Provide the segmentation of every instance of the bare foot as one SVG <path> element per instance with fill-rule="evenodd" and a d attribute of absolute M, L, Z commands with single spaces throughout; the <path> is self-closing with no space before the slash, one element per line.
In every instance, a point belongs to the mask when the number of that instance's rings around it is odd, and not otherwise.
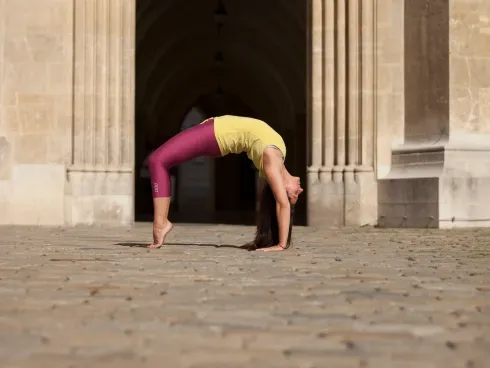
<path fill-rule="evenodd" d="M 172 230 L 173 226 L 171 222 L 167 220 L 166 224 L 162 226 L 153 225 L 153 242 L 152 244 L 147 247 L 149 248 L 156 249 L 161 247 L 164 243 L 166 235 Z"/>

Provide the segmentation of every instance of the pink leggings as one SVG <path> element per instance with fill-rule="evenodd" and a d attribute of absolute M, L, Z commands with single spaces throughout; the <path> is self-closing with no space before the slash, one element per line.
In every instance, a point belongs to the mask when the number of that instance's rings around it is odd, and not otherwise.
<path fill-rule="evenodd" d="M 151 180 L 153 198 L 164 197 L 170 197 L 171 193 L 171 184 L 169 170 L 171 168 L 196 158 L 205 156 L 212 157 L 220 157 L 221 153 L 214 133 L 214 119 L 210 119 L 204 123 L 185 130 L 181 132 L 169 140 L 152 153 L 149 158 L 149 169 Z"/>

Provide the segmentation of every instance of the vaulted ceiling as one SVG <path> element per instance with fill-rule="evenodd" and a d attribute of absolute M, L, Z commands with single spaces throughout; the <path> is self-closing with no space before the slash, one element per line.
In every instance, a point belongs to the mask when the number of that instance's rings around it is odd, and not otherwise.
<path fill-rule="evenodd" d="M 163 124 L 176 133 L 187 111 L 201 98 L 221 92 L 239 100 L 273 125 L 294 124 L 294 115 L 306 111 L 307 14 L 306 7 L 307 1 L 301 0 L 184 0 L 137 0 L 136 64 L 136 102 L 137 124 L 147 124 L 151 130 L 161 130 Z"/>

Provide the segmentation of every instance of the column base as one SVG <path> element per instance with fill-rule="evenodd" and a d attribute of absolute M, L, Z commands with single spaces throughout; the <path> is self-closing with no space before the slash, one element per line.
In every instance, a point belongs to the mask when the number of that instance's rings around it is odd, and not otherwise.
<path fill-rule="evenodd" d="M 490 207 L 488 203 L 488 193 L 490 193 L 490 147 L 448 144 L 438 147 L 433 146 L 406 148 L 398 150 L 393 153 L 392 169 L 387 177 L 379 181 L 378 189 L 379 207 L 378 226 L 386 228 L 446 228 L 469 227 L 490 227 Z"/>
<path fill-rule="evenodd" d="M 308 225 L 315 227 L 337 227 L 354 226 L 375 225 L 377 209 L 377 185 L 373 168 L 355 167 L 315 168 L 310 167 L 308 171 Z"/>
<path fill-rule="evenodd" d="M 65 224 L 69 226 L 82 225 L 92 225 L 129 226 L 133 224 L 134 220 L 133 175 L 133 169 L 95 169 L 91 168 L 87 169 L 71 168 L 68 172 L 68 181 L 67 190 L 65 198 Z"/>

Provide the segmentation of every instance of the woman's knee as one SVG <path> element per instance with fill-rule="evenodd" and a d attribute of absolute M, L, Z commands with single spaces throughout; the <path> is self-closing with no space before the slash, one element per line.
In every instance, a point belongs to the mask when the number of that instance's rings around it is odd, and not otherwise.
<path fill-rule="evenodd" d="M 159 168 L 163 168 L 165 167 L 163 158 L 161 154 L 160 155 L 157 149 L 156 151 L 155 151 L 149 155 L 148 160 L 148 165 L 150 172 L 155 169 Z"/>

